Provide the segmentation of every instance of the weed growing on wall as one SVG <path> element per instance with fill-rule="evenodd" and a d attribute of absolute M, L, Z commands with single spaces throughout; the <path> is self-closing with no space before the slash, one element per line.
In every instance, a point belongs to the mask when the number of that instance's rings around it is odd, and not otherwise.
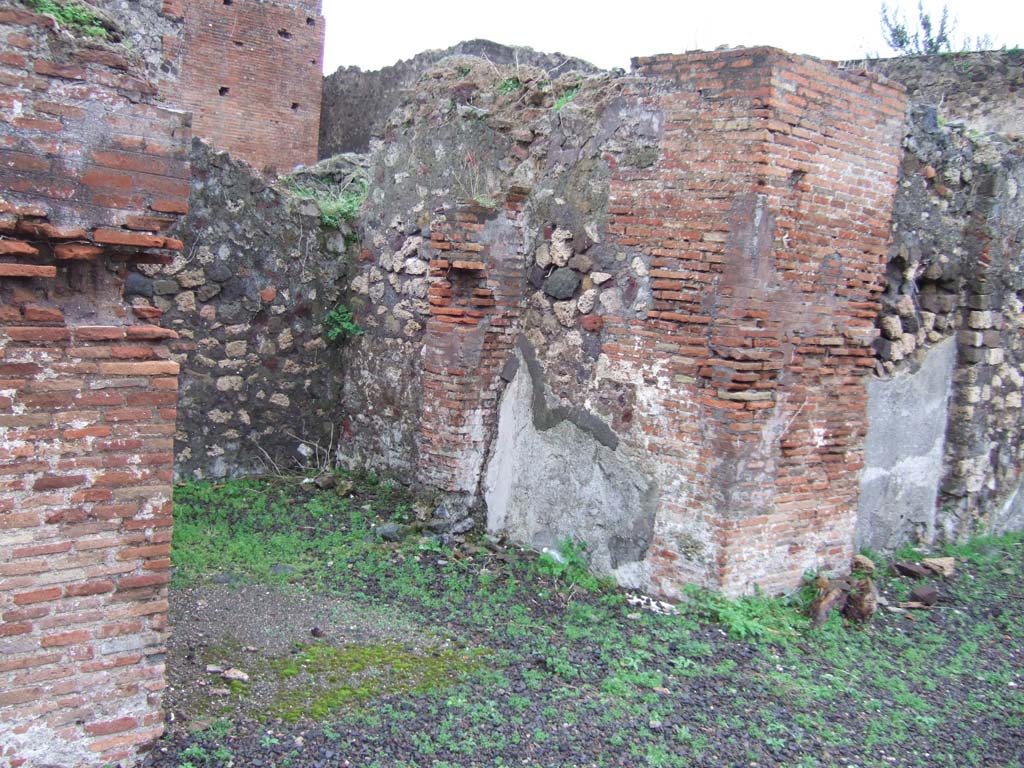
<path fill-rule="evenodd" d="M 340 230 L 354 221 L 367 195 L 368 185 L 364 178 L 354 177 L 345 185 L 340 188 L 325 183 L 321 184 L 311 181 L 300 183 L 292 179 L 287 179 L 284 184 L 286 190 L 298 198 L 314 201 L 318 205 L 323 226 Z"/>
<path fill-rule="evenodd" d="M 519 78 L 511 77 L 512 78 L 507 78 L 500 83 L 498 89 L 501 94 L 506 95 L 516 92 L 523 86 Z"/>
<path fill-rule="evenodd" d="M 555 102 L 553 106 L 553 111 L 558 112 L 562 110 L 566 106 L 575 99 L 579 92 L 580 86 L 576 85 L 569 88 L 564 91 Z"/>
<path fill-rule="evenodd" d="M 78 3 L 62 3 L 51 0 L 23 0 L 24 4 L 35 12 L 53 17 L 60 25 L 83 35 L 100 39 L 107 39 L 109 35 L 101 17 L 93 10 Z"/>
<path fill-rule="evenodd" d="M 464 200 L 473 202 L 483 208 L 490 209 L 496 208 L 498 204 L 496 199 L 499 193 L 491 188 L 491 181 L 475 154 L 467 153 L 461 160 L 458 167 L 452 169 L 452 176 L 460 195 Z"/>
<path fill-rule="evenodd" d="M 343 304 L 339 304 L 327 314 L 324 320 L 324 335 L 330 342 L 337 342 L 347 337 L 361 335 L 364 331 L 355 320 L 351 309 Z"/>

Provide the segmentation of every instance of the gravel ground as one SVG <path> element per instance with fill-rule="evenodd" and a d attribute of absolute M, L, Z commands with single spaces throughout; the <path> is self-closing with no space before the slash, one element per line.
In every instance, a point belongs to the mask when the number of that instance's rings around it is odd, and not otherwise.
<path fill-rule="evenodd" d="M 523 568 L 520 558 L 479 550 L 454 566 L 449 555 L 425 554 L 426 592 L 451 597 L 437 601 L 407 598 L 381 573 L 349 585 L 350 594 L 328 596 L 278 584 L 211 584 L 172 591 L 167 734 L 143 763 L 150 768 L 224 766 L 804 766 L 1024 766 L 1024 547 L 1019 540 L 983 554 L 978 563 L 960 561 L 955 577 L 934 580 L 941 597 L 932 610 L 896 612 L 911 582 L 893 577 L 882 581 L 887 604 L 867 627 L 844 627 L 834 619 L 821 630 L 759 643 L 735 639 L 721 626 L 682 616 L 659 616 L 629 605 L 619 596 L 581 590 Z M 319 718 L 282 719 L 279 697 L 294 691 L 296 677 L 281 678 L 281 665 L 323 647 L 335 649 L 397 648 L 405 663 L 387 659 L 344 673 L 386 682 Z M 451 673 L 403 683 L 401 677 L 440 659 Z M 302 667 L 301 686 L 323 685 L 316 668 Z M 245 671 L 250 680 L 226 683 L 219 669 Z M 485 608 L 499 593 L 507 595 L 496 614 Z M 331 685 L 356 685 L 332 671 Z"/>

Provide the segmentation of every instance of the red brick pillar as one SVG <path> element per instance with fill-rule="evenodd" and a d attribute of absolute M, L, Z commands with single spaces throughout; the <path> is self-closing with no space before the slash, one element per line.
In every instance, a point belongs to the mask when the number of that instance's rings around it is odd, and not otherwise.
<path fill-rule="evenodd" d="M 158 107 L 133 55 L 76 43 L 66 32 L 58 34 L 51 19 L 21 10 L 0 9 L 0 43 L 6 75 L 5 110 L 16 101 L 19 116 L 0 122 L 0 410 L 0 765 L 103 766 L 133 759 L 136 748 L 157 738 L 163 731 L 164 645 L 172 517 L 172 473 L 178 367 L 162 342 L 177 335 L 156 325 L 160 311 L 127 305 L 120 293 L 128 262 L 170 263 L 183 244 L 165 232 L 188 207 L 187 116 Z"/>
<path fill-rule="evenodd" d="M 677 384 L 664 400 L 672 415 L 644 427 L 656 449 L 685 474 L 675 490 L 662 499 L 658 534 L 650 557 L 657 585 L 670 593 L 693 567 L 674 532 L 698 527 L 713 537 L 712 558 L 704 560 L 704 579 L 734 593 L 759 585 L 771 591 L 796 585 L 807 568 L 843 569 L 851 555 L 866 416 L 866 393 L 862 378 L 872 365 L 872 323 L 878 309 L 905 106 L 900 90 L 865 74 L 845 73 L 826 63 L 766 48 L 638 59 L 639 71 L 665 81 L 656 91 L 665 121 L 660 160 L 653 173 L 615 174 L 612 191 L 613 230 L 620 243 L 649 253 L 654 306 L 647 319 L 624 329 L 621 353 L 639 365 L 652 366 L 649 348 L 653 339 L 669 340 L 671 351 L 655 363 Z"/>
<path fill-rule="evenodd" d="M 5 760 L 13 766 L 26 759 L 35 764 L 102 765 L 130 757 L 133 747 L 159 737 L 163 729 L 160 693 L 165 684 L 163 659 L 172 518 L 173 439 L 178 368 L 160 342 L 173 333 L 155 326 L 67 326 L 59 309 L 34 302 L 3 307 L 7 324 L 20 308 L 22 324 L 0 326 L 0 472 L 0 607 L 3 622 L 0 626 L 0 707 Z M 28 285 L 15 289 L 27 299 Z"/>
<path fill-rule="evenodd" d="M 310 165 L 317 161 L 323 77 L 324 22 L 320 0 L 175 0 L 185 24 L 177 51 L 182 76 L 164 95 L 167 101 L 193 113 L 194 134 L 260 170 L 270 166 L 283 173 L 301 164 Z"/>

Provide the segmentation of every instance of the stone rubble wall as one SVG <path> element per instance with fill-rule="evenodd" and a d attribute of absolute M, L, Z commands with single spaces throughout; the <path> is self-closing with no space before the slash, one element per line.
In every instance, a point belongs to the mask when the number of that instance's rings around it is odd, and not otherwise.
<path fill-rule="evenodd" d="M 178 367 L 165 343 L 176 334 L 156 324 L 159 313 L 131 309 L 121 293 L 130 264 L 170 262 L 183 245 L 166 231 L 188 207 L 188 116 L 159 107 L 144 48 L 79 39 L 47 18 L 10 5 L 0 9 L 0 282 L 0 766 L 96 766 L 133 763 L 137 749 L 163 732 L 164 645 L 170 560 L 173 441 Z M 156 14 L 152 2 L 139 12 Z"/>
<path fill-rule="evenodd" d="M 166 95 L 177 87 L 180 70 L 180 48 L 181 16 L 180 3 L 176 0 L 91 0 L 90 6 L 101 11 L 105 17 L 115 21 L 118 37 L 139 59 L 139 66 L 145 69 L 146 79 L 158 87 L 156 98 L 167 103 Z"/>
<path fill-rule="evenodd" d="M 343 152 L 368 152 L 372 138 L 379 137 L 391 112 L 403 102 L 425 72 L 447 56 L 462 55 L 482 58 L 496 65 L 514 68 L 508 75 L 514 78 L 516 66 L 544 69 L 552 79 L 571 71 L 594 73 L 596 68 L 584 61 L 559 54 L 547 54 L 527 48 L 507 46 L 484 40 L 463 41 L 445 50 L 425 51 L 406 61 L 375 71 L 364 72 L 358 67 L 342 67 L 324 78 L 319 143 L 319 157 L 326 158 Z"/>
<path fill-rule="evenodd" d="M 322 321 L 338 302 L 347 263 L 343 234 L 322 228 L 317 204 L 299 200 L 279 190 L 245 164 L 194 139 L 190 155 L 192 174 L 189 214 L 175 227 L 185 246 L 170 263 L 141 265 L 127 276 L 124 293 L 137 310 L 162 315 L 163 326 L 176 330 L 178 338 L 170 342 L 171 359 L 181 364 L 179 413 L 175 442 L 176 471 L 179 478 L 210 478 L 291 471 L 326 465 L 342 435 L 345 409 L 340 394 L 343 344 L 326 341 Z"/>
<path fill-rule="evenodd" d="M 912 103 L 933 106 L 943 122 L 962 122 L 967 128 L 984 133 L 996 133 L 1019 139 L 1024 129 L 1024 50 L 953 53 L 848 62 L 847 66 L 870 69 L 903 84 Z"/>
<path fill-rule="evenodd" d="M 1019 528 L 1024 522 L 1019 496 L 1024 462 L 1017 436 L 1022 428 L 1021 309 L 1022 250 L 1020 228 L 1021 215 L 1022 151 L 1020 140 L 993 133 L 983 133 L 964 122 L 942 122 L 941 109 L 918 100 L 926 97 L 912 91 L 893 222 L 893 238 L 886 267 L 886 282 L 875 345 L 878 376 L 896 385 L 928 365 L 933 348 L 955 338 L 956 362 L 949 388 L 950 405 L 943 438 L 939 489 L 926 510 L 907 510 L 901 500 L 917 482 L 912 464 L 906 473 L 893 472 L 881 497 L 871 491 L 871 501 L 863 500 L 861 516 L 878 520 L 874 535 L 863 527 L 858 541 L 884 550 L 911 541 L 958 540 L 983 530 L 998 531 Z M 892 451 L 885 449 L 868 463 L 877 466 Z M 1017 54 L 1003 54 L 1011 68 Z"/>
<path fill-rule="evenodd" d="M 669 595 L 694 580 L 741 592 L 756 583 L 771 589 L 794 585 L 807 567 L 842 568 L 851 551 L 865 407 L 864 376 L 874 364 L 872 350 L 903 112 L 900 93 L 866 75 L 845 75 L 821 62 L 759 50 L 641 60 L 641 76 L 572 75 L 548 82 L 543 72 L 518 69 L 517 87 L 509 88 L 512 72 L 474 58 L 449 58 L 427 73 L 410 100 L 392 114 L 370 158 L 370 197 L 363 212 L 364 259 L 351 284 L 351 302 L 368 334 L 360 343 L 386 349 L 393 370 L 403 370 L 401 357 L 420 357 L 422 402 L 386 435 L 355 433 L 344 449 L 358 456 L 404 453 L 399 466 L 416 468 L 419 481 L 475 505 L 486 498 L 489 525 L 535 546 L 574 536 L 586 542 L 596 564 L 624 582 Z M 360 412 L 375 413 L 377 401 L 399 402 L 405 381 L 395 375 L 365 396 Z M 518 452 L 518 437 L 504 438 L 500 412 L 535 436 L 537 456 Z M 602 469 L 587 480 L 569 457 L 590 453 Z M 563 457 L 562 473 L 537 461 L 544 454 Z M 521 405 L 502 403 L 510 380 Z"/>

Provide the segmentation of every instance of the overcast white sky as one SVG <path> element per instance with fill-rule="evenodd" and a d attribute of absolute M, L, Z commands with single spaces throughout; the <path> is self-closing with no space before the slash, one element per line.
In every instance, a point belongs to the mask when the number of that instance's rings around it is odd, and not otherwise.
<path fill-rule="evenodd" d="M 476 38 L 576 56 L 604 68 L 621 67 L 628 70 L 631 56 L 701 49 L 710 50 L 722 45 L 770 45 L 827 59 L 859 58 L 869 53 L 889 55 L 880 34 L 880 0 L 698 0 L 632 0 L 576 2 L 561 0 L 422 0 L 418 2 L 377 0 L 322 0 L 326 26 L 325 73 L 352 64 L 371 71 L 432 48 L 446 48 L 458 42 Z M 955 38 L 989 34 L 998 45 L 1024 44 L 1024 3 L 1019 0 L 949 0 L 950 15 L 956 19 Z M 890 0 L 889 7 L 899 7 L 916 23 L 917 0 Z M 925 6 L 937 19 L 942 7 L 942 0 L 926 0 Z"/>

